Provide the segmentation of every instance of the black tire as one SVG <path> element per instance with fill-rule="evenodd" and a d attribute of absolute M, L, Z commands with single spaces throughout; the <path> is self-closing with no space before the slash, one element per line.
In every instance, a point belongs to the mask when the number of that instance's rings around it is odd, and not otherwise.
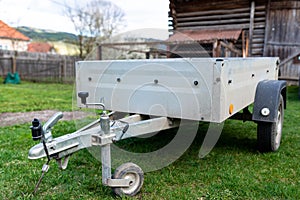
<path fill-rule="evenodd" d="M 129 187 L 113 187 L 112 189 L 115 194 L 119 196 L 127 195 L 128 196 L 135 196 L 140 190 L 143 184 L 144 180 L 144 174 L 141 168 L 137 165 L 133 163 L 124 163 L 116 169 L 112 177 L 114 179 L 131 179 Z"/>
<path fill-rule="evenodd" d="M 284 101 L 282 95 L 280 95 L 280 98 L 278 107 L 277 112 L 278 112 L 278 116 L 276 122 L 258 122 L 257 128 L 257 132 L 258 150 L 261 152 L 274 152 L 278 150 L 280 146 L 281 138 L 282 134 L 282 130 L 284 114 Z"/>

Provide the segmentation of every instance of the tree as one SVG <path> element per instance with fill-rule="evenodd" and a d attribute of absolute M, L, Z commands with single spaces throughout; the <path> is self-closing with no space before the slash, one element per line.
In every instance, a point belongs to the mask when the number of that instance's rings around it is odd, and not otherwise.
<path fill-rule="evenodd" d="M 114 33 L 118 31 L 120 27 L 124 25 L 124 17 L 125 15 L 122 9 L 117 6 L 109 1 L 105 0 L 96 0 L 88 1 L 85 5 L 80 4 L 75 0 L 73 6 L 64 3 L 64 12 L 70 19 L 74 25 L 75 29 L 78 34 L 78 40 L 80 56 L 81 58 L 85 58 L 85 56 L 91 52 L 96 42 L 100 42 L 104 40 L 109 39 Z"/>

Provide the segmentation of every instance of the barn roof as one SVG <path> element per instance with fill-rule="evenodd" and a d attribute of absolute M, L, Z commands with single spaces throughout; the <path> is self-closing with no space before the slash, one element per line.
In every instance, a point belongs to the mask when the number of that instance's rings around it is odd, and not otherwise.
<path fill-rule="evenodd" d="M 29 41 L 31 39 L 21 33 L 15 29 L 9 26 L 2 21 L 0 19 L 0 38 L 14 39 L 17 40 Z"/>
<path fill-rule="evenodd" d="M 234 30 L 184 30 L 179 32 L 175 32 L 168 40 L 170 42 L 176 42 L 195 41 L 204 41 L 208 42 L 223 39 L 234 40 L 238 40 L 239 37 L 242 31 L 241 29 L 238 29 Z"/>

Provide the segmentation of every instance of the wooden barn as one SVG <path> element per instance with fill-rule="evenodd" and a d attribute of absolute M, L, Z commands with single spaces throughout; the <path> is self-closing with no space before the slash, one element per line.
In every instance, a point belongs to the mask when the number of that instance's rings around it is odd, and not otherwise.
<path fill-rule="evenodd" d="M 280 71 L 281 78 L 296 82 L 300 74 L 300 0 L 169 0 L 170 37 L 168 41 L 177 43 L 177 45 L 173 45 L 170 49 L 174 57 L 179 56 L 184 56 L 191 57 L 200 55 L 192 54 L 195 44 L 189 45 L 189 41 L 195 41 L 202 46 L 209 56 L 219 57 L 220 56 L 241 56 L 245 57 L 252 56 L 277 56 L 281 58 Z"/>

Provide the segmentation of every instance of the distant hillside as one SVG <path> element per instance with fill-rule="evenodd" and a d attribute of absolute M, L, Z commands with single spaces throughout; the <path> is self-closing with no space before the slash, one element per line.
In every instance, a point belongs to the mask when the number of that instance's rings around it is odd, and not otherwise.
<path fill-rule="evenodd" d="M 31 39 L 37 41 L 45 41 L 49 42 L 60 41 L 68 43 L 72 43 L 72 44 L 76 43 L 78 38 L 77 37 L 75 34 L 63 32 L 55 32 L 55 31 L 40 29 L 23 26 L 15 28 L 17 29 L 17 30 L 25 35 Z"/>
<path fill-rule="evenodd" d="M 46 42 L 52 45 L 55 49 L 56 53 L 64 55 L 79 55 L 78 38 L 75 34 L 64 32 L 58 32 L 50 30 L 35 28 L 25 26 L 21 26 L 16 28 L 20 32 L 30 38 L 34 42 L 38 41 L 39 42 Z M 155 39 L 148 35 L 143 32 L 136 32 L 138 33 L 132 32 L 134 33 L 129 33 L 118 35 L 109 40 L 110 42 L 114 41 L 115 42 L 157 42 L 165 40 L 163 39 Z M 120 53 L 124 53 L 124 58 L 132 59 L 133 58 L 142 58 L 146 55 L 143 53 L 139 54 L 135 52 L 134 55 L 127 52 L 117 52 Z M 148 51 L 150 47 L 146 45 L 142 45 L 141 50 Z M 156 48 L 161 49 L 166 49 L 165 45 L 156 45 Z M 127 47 L 134 49 L 133 45 Z M 104 41 L 105 44 L 108 41 Z M 111 49 L 110 47 L 105 49 Z M 120 57 L 115 59 L 121 58 Z"/>

